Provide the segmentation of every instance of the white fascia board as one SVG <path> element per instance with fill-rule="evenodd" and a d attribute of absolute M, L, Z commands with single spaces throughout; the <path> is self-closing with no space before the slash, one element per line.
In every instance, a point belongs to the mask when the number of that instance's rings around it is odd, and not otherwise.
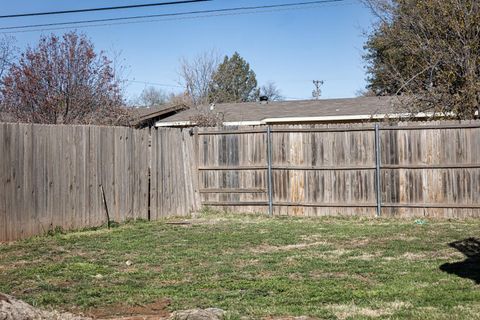
<path fill-rule="evenodd" d="M 352 115 L 350 116 L 330 116 L 308 117 L 294 117 L 272 118 L 268 118 L 261 120 L 265 123 L 274 123 L 295 122 L 324 122 L 328 121 L 351 120 L 357 120 L 370 119 L 372 116 L 362 115 Z"/>
<path fill-rule="evenodd" d="M 191 126 L 196 124 L 189 121 L 176 121 L 174 122 L 157 122 L 155 123 L 155 127 L 170 127 L 187 126 Z"/>
<path fill-rule="evenodd" d="M 267 118 L 261 121 L 267 124 L 272 123 L 303 122 L 318 122 L 341 121 L 368 120 L 376 120 L 390 118 L 407 118 L 412 117 L 411 113 L 393 113 L 391 114 L 385 114 L 363 115 L 355 115 L 333 116 L 304 117 L 296 117 L 274 118 Z M 454 116 L 454 113 L 434 113 L 430 112 L 428 113 L 420 112 L 412 116 L 416 118 L 426 118 L 436 116 L 436 117 L 449 116 Z"/>
<path fill-rule="evenodd" d="M 174 122 L 158 122 L 154 125 L 157 127 L 170 127 L 187 126 L 191 126 L 195 125 L 195 123 L 190 121 L 178 121 Z M 224 122 L 223 125 L 226 126 L 248 126 L 259 125 L 263 125 L 266 123 L 263 121 L 238 121 L 236 122 Z"/>
<path fill-rule="evenodd" d="M 379 120 L 388 118 L 393 119 L 409 118 L 413 115 L 410 113 L 393 113 L 389 114 L 359 115 L 328 116 L 300 117 L 267 118 L 257 121 L 248 121 L 226 122 L 223 123 L 224 126 L 246 126 L 263 125 L 271 123 L 283 123 L 306 122 L 318 122 L 341 121 L 370 120 Z M 446 116 L 450 117 L 456 115 L 452 112 L 443 113 L 421 112 L 414 115 L 412 117 L 418 118 L 444 117 Z M 196 124 L 190 121 L 177 121 L 175 122 L 158 122 L 154 125 L 158 127 L 192 126 Z M 480 112 L 476 111 L 475 114 L 478 116 Z"/>
<path fill-rule="evenodd" d="M 226 126 L 246 126 L 263 125 L 267 123 L 263 120 L 259 120 L 261 121 L 246 121 L 228 122 L 224 122 L 223 125 Z"/>

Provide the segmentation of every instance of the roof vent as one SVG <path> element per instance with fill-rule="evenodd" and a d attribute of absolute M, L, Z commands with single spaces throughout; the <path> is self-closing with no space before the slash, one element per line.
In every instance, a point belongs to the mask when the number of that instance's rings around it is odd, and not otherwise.
<path fill-rule="evenodd" d="M 267 104 L 269 100 L 268 96 L 260 96 L 259 99 L 261 104 Z"/>

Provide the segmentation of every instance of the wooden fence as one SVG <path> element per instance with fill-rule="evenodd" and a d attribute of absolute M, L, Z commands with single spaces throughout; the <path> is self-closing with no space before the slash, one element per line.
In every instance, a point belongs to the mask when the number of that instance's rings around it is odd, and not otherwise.
<path fill-rule="evenodd" d="M 196 165 L 194 153 L 194 142 L 190 134 L 190 130 L 184 130 L 168 128 L 161 129 L 152 129 L 151 168 L 151 186 L 150 197 L 151 219 L 156 219 L 167 216 L 178 216 L 187 214 L 196 211 L 200 209 L 200 201 L 198 191 L 196 175 Z"/>
<path fill-rule="evenodd" d="M 55 228 L 74 229 L 101 225 L 107 221 L 107 208 L 111 220 L 120 222 L 131 219 L 155 219 L 161 216 L 186 214 L 198 208 L 193 182 L 189 180 L 192 168 L 188 162 L 192 140 L 185 141 L 184 136 L 190 136 L 180 130 L 137 130 L 119 127 L 29 125 L 24 124 L 0 124 L 0 241 L 14 240 L 46 232 Z M 151 184 L 149 178 L 149 169 L 152 176 Z"/>
<path fill-rule="evenodd" d="M 334 126 L 283 126 L 247 128 L 231 130 L 201 129 L 196 132 L 200 192 L 202 204 L 237 211 L 268 212 L 278 215 L 316 216 L 337 214 L 348 215 L 463 217 L 480 217 L 480 122 L 442 122 L 438 123 L 403 123 L 399 126 L 369 124 Z"/>
<path fill-rule="evenodd" d="M 107 221 L 107 209 L 111 220 L 150 219 L 188 214 L 199 209 L 202 204 L 235 211 L 304 216 L 333 215 L 428 216 L 449 218 L 480 217 L 480 122 L 443 123 L 403 123 L 399 126 L 364 124 L 359 125 L 244 127 L 240 129 L 135 129 L 116 127 L 0 124 L 0 241 L 13 240 L 43 233 L 54 228 L 72 229 L 102 225 Z"/>

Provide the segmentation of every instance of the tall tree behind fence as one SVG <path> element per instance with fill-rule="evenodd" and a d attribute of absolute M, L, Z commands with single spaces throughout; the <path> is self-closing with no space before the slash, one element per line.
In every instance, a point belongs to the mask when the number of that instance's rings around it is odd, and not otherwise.
<path fill-rule="evenodd" d="M 345 215 L 422 216 L 447 217 L 480 217 L 480 122 L 461 122 L 418 123 L 412 122 L 397 126 L 366 124 L 358 125 L 302 126 L 275 126 L 267 128 L 246 128 L 231 130 L 201 129 L 197 133 L 199 172 L 199 184 L 202 204 L 238 211 L 269 212 L 273 214 L 310 216 L 340 214 Z"/>

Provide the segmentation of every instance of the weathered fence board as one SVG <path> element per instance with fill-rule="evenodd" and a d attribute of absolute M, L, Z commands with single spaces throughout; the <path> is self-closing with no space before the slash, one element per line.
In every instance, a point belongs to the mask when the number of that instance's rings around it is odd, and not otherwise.
<path fill-rule="evenodd" d="M 189 130 L 172 129 L 166 128 L 164 129 L 152 129 L 151 136 L 151 183 L 150 187 L 151 219 L 174 215 L 174 216 L 185 215 L 194 211 L 199 210 L 200 206 L 198 189 L 196 175 L 196 158 L 194 150 L 194 139 Z"/>
<path fill-rule="evenodd" d="M 259 132 L 243 131 L 237 134 L 208 135 L 211 129 L 199 131 L 198 144 L 198 151 L 199 183 L 202 191 L 201 195 L 202 203 L 206 204 L 227 203 L 262 203 L 268 206 L 267 185 L 267 177 L 265 173 L 267 160 L 266 147 L 266 137 L 263 130 Z M 243 192 L 246 190 L 256 190 L 253 192 Z M 221 189 L 225 192 L 217 192 Z M 259 193 L 258 190 L 265 190 Z"/>
<path fill-rule="evenodd" d="M 16 124 L 0 124 L 0 241 L 13 240 L 47 232 L 57 227 L 69 229 L 97 226 L 106 222 L 106 214 L 100 186 L 104 187 L 106 200 L 111 220 L 124 221 L 128 219 L 148 218 L 148 144 L 149 134 L 148 130 L 135 130 L 127 128 L 83 126 L 59 126 Z"/>
<path fill-rule="evenodd" d="M 379 135 L 379 184 L 376 180 L 376 149 L 374 124 L 332 125 L 275 126 L 271 128 L 272 150 L 272 187 L 274 214 L 312 216 L 337 214 L 348 215 L 374 215 L 378 213 L 389 216 L 480 217 L 480 123 L 475 121 L 453 122 L 403 123 L 396 125 L 380 124 Z M 265 189 L 268 176 L 268 167 L 266 142 L 267 128 L 257 127 L 253 129 L 200 129 L 198 141 L 200 153 L 199 169 L 200 173 L 199 187 L 202 191 L 202 203 L 238 211 L 258 210 L 266 213 L 268 202 L 267 193 L 260 194 L 251 190 Z M 230 192 L 217 192 L 222 188 Z M 380 188 L 377 200 L 377 183 Z M 376 211 L 379 204 L 380 212 Z"/>

